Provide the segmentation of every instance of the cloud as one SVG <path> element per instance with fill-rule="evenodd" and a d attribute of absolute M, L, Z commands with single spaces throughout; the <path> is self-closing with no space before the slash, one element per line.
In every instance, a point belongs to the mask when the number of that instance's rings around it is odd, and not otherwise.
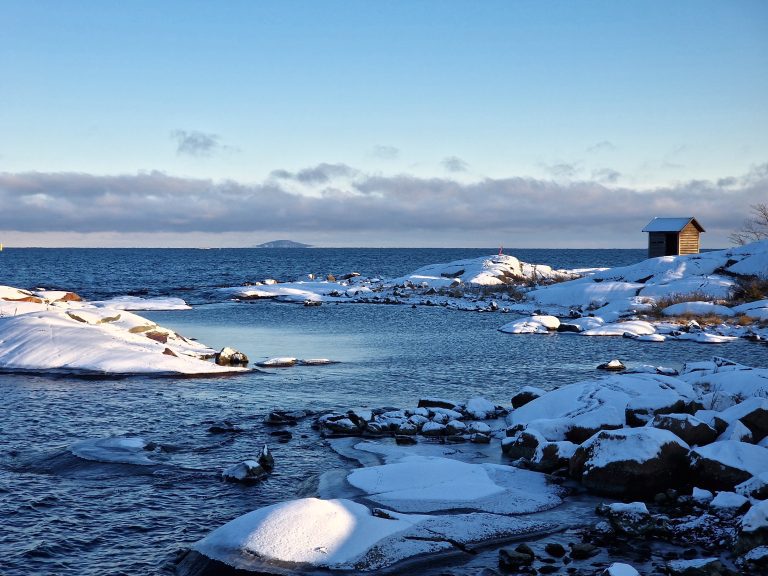
<path fill-rule="evenodd" d="M 469 166 L 467 162 L 458 157 L 454 156 L 444 158 L 441 162 L 441 164 L 446 171 L 455 173 L 460 172 L 466 172 Z"/>
<path fill-rule="evenodd" d="M 556 178 L 567 178 L 565 179 L 573 178 L 577 175 L 580 169 L 578 163 L 559 162 L 561 163 L 549 164 L 541 164 L 545 172 Z"/>
<path fill-rule="evenodd" d="M 603 183 L 608 183 L 612 184 L 617 182 L 621 175 L 619 172 L 610 168 L 604 168 L 600 169 L 592 170 L 592 178 L 597 181 Z"/>
<path fill-rule="evenodd" d="M 322 163 L 316 166 L 300 170 L 296 172 L 292 172 L 280 169 L 272 171 L 270 177 L 280 180 L 290 180 L 309 185 L 325 184 L 335 179 L 342 178 L 351 178 L 357 175 L 358 171 L 348 165 L 340 163 L 336 164 Z"/>
<path fill-rule="evenodd" d="M 375 145 L 372 151 L 372 155 L 377 158 L 385 160 L 393 160 L 398 158 L 400 154 L 400 150 L 394 146 L 380 145 Z"/>
<path fill-rule="evenodd" d="M 171 133 L 171 138 L 177 142 L 177 155 L 187 155 L 195 157 L 209 157 L 219 152 L 226 151 L 234 151 L 235 148 L 221 144 L 219 135 L 194 131 L 176 130 Z"/>
<path fill-rule="evenodd" d="M 587 148 L 587 152 L 591 153 L 595 153 L 610 152 L 616 150 L 616 146 L 611 142 L 607 140 L 602 140 Z"/>
<path fill-rule="evenodd" d="M 309 240 L 314 235 L 335 239 L 337 246 L 353 236 L 371 245 L 424 245 L 428 239 L 440 238 L 455 245 L 493 245 L 498 238 L 516 238 L 516 244 L 587 246 L 595 233 L 610 246 L 627 245 L 627 231 L 636 231 L 638 243 L 642 242 L 641 228 L 652 216 L 694 214 L 708 230 L 706 241 L 723 238 L 718 245 L 726 245 L 728 233 L 739 228 L 751 205 L 764 200 L 768 179 L 768 164 L 759 166 L 724 189 L 715 181 L 693 181 L 647 191 L 583 181 L 560 183 L 549 180 L 515 177 L 483 180 L 467 183 L 448 178 L 422 178 L 406 174 L 389 176 L 364 174 L 344 164 L 323 164 L 295 172 L 286 172 L 282 176 L 319 186 L 321 194 L 297 194 L 277 176 L 258 184 L 175 177 L 159 172 L 106 176 L 75 173 L 0 173 L 0 230 L 33 233 L 120 233 L 209 234 L 256 233 L 260 235 L 289 232 Z"/>

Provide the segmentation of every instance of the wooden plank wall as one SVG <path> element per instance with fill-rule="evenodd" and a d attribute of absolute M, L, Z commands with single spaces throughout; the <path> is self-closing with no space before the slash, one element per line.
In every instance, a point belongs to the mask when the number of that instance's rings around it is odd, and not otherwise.
<path fill-rule="evenodd" d="M 700 233 L 692 223 L 690 223 L 680 232 L 679 241 L 679 254 L 694 254 L 699 253 L 700 249 L 699 243 Z"/>

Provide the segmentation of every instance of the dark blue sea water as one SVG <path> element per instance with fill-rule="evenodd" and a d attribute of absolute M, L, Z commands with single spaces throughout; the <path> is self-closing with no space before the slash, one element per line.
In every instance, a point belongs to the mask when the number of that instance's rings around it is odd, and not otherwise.
<path fill-rule="evenodd" d="M 716 354 L 753 365 L 768 366 L 768 347 L 742 342 L 711 346 L 687 342 L 641 343 L 619 338 L 588 338 L 571 335 L 517 337 L 496 331 L 511 318 L 500 313 L 468 313 L 440 308 L 344 304 L 309 307 L 263 301 L 233 303 L 214 289 L 270 277 L 286 280 L 305 275 L 358 271 L 366 275 L 399 276 L 426 264 L 495 253 L 476 249 L 412 250 L 99 250 L 7 249 L 0 254 L 0 285 L 70 289 L 92 299 L 129 293 L 179 296 L 196 305 L 190 311 L 140 313 L 216 348 L 229 344 L 256 360 L 273 356 L 328 357 L 342 363 L 323 367 L 304 367 L 218 378 L 149 378 L 91 379 L 37 375 L 0 375 L 0 526 L 0 575 L 71 574 L 83 575 L 172 573 L 176 554 L 228 520 L 260 506 L 314 492 L 314 479 L 326 470 L 351 465 L 332 453 L 304 421 L 292 430 L 293 440 L 277 445 L 261 421 L 272 408 L 337 409 L 365 406 L 414 407 L 421 396 L 443 396 L 462 401 L 479 394 L 504 405 L 522 385 L 553 387 L 596 376 L 596 364 L 617 357 L 630 365 L 647 363 L 675 367 Z M 166 462 L 157 468 L 79 460 L 66 449 L 75 441 L 117 435 L 138 435 L 161 445 Z M 642 250 L 506 250 L 524 260 L 567 268 L 630 264 L 645 257 Z M 225 467 L 255 455 L 263 443 L 270 443 L 276 460 L 276 472 L 264 483 L 248 487 L 221 482 L 218 474 Z M 229 419 L 244 429 L 239 435 L 209 434 L 211 422 Z M 453 574 L 472 574 L 459 566 L 451 569 Z"/>

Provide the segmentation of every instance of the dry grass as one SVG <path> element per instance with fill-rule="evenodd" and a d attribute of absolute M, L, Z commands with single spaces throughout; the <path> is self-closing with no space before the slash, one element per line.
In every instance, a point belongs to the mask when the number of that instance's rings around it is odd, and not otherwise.
<path fill-rule="evenodd" d="M 750 277 L 746 278 L 739 278 L 736 285 L 732 291 L 730 299 L 736 303 L 744 303 L 751 302 L 768 298 L 768 279 L 756 277 Z"/>
<path fill-rule="evenodd" d="M 687 323 L 693 320 L 697 322 L 701 326 L 714 326 L 722 324 L 727 320 L 724 317 L 713 314 L 700 315 L 687 313 L 682 315 L 671 317 L 666 317 L 668 320 Z"/>
<path fill-rule="evenodd" d="M 673 294 L 657 299 L 648 313 L 651 316 L 658 319 L 663 317 L 663 310 L 668 307 L 677 304 L 688 302 L 702 301 L 709 302 L 714 302 L 718 300 L 711 295 L 700 291 L 688 293 L 683 293 Z M 684 315 L 687 316 L 695 316 L 693 315 Z"/>
<path fill-rule="evenodd" d="M 741 314 L 736 317 L 735 321 L 737 325 L 741 326 L 745 326 L 753 324 L 756 320 L 752 318 L 745 314 Z"/>

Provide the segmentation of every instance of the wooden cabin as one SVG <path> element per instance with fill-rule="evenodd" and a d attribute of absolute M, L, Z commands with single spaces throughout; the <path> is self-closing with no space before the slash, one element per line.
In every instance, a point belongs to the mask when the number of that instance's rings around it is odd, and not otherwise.
<path fill-rule="evenodd" d="M 667 218 L 656 217 L 641 231 L 648 233 L 648 258 L 664 256 L 692 254 L 700 253 L 700 233 L 705 231 L 695 218 L 691 217 Z"/>

